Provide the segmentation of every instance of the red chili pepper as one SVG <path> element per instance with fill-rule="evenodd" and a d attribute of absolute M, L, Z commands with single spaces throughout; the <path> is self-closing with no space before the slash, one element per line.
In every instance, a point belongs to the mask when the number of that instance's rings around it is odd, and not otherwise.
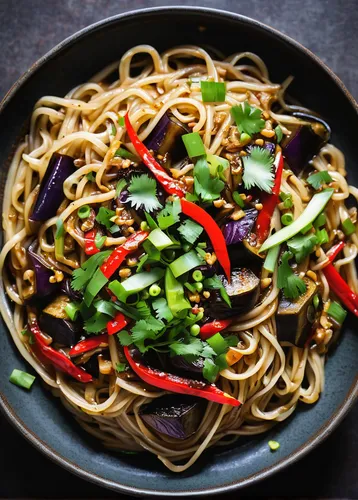
<path fill-rule="evenodd" d="M 229 282 L 231 277 L 231 265 L 226 243 L 225 239 L 219 227 L 212 217 L 202 208 L 197 205 L 182 198 L 181 203 L 182 212 L 186 215 L 194 220 L 204 227 L 205 230 L 209 237 L 216 255 L 226 275 Z"/>
<path fill-rule="evenodd" d="M 112 335 L 120 331 L 127 326 L 128 322 L 128 319 L 120 312 L 118 312 L 114 318 L 107 323 L 107 329 L 108 335 Z"/>
<path fill-rule="evenodd" d="M 165 170 L 154 158 L 146 147 L 141 141 L 134 130 L 130 122 L 129 117 L 129 112 L 125 116 L 125 123 L 128 135 L 136 151 L 142 159 L 144 163 L 150 170 L 156 178 L 169 194 L 176 195 L 180 197 L 185 196 L 185 192 L 184 188 L 180 186 L 180 184 L 167 174 Z"/>
<path fill-rule="evenodd" d="M 337 256 L 344 247 L 345 246 L 345 242 L 344 241 L 340 241 L 340 242 L 332 247 L 326 254 L 329 259 L 330 262 L 333 262 Z"/>
<path fill-rule="evenodd" d="M 85 251 L 86 255 L 93 255 L 99 252 L 100 250 L 96 247 L 95 242 L 95 238 L 97 231 L 94 229 L 85 233 Z"/>
<path fill-rule="evenodd" d="M 49 346 L 45 344 L 41 331 L 36 320 L 32 318 L 29 322 L 29 327 L 31 332 L 34 336 L 38 347 L 42 355 L 49 360 L 54 367 L 61 371 L 66 373 L 75 379 L 81 382 L 86 383 L 91 382 L 93 379 L 91 375 L 81 368 L 73 364 L 71 360 L 68 357 Z"/>
<path fill-rule="evenodd" d="M 108 334 L 103 334 L 98 336 L 83 340 L 70 349 L 69 354 L 71 356 L 77 356 L 84 353 L 89 351 L 98 347 L 108 347 Z"/>
<path fill-rule="evenodd" d="M 144 381 L 152 386 L 176 393 L 187 394 L 199 397 L 222 404 L 228 404 L 234 406 L 239 406 L 242 404 L 238 400 L 217 388 L 214 384 L 205 383 L 201 381 L 189 379 L 161 371 L 161 370 L 151 368 L 134 359 L 128 347 L 124 347 L 124 353 L 129 364 L 135 373 Z"/>
<path fill-rule="evenodd" d="M 273 215 L 274 210 L 278 203 L 282 176 L 283 166 L 283 157 L 281 152 L 278 152 L 275 159 L 276 173 L 274 185 L 272 189 L 272 194 L 268 194 L 264 195 L 262 202 L 263 207 L 260 211 L 257 219 L 256 226 L 256 234 L 259 242 L 262 243 L 267 237 L 269 233 L 271 219 Z"/>
<path fill-rule="evenodd" d="M 109 279 L 112 275 L 120 266 L 124 260 L 127 255 L 137 250 L 139 245 L 146 239 L 149 233 L 145 231 L 139 231 L 131 236 L 120 246 L 116 248 L 101 266 L 100 268 L 105 277 Z"/>
<path fill-rule="evenodd" d="M 358 297 L 351 289 L 336 269 L 332 263 L 323 268 L 323 272 L 328 282 L 331 289 L 348 309 L 354 314 L 358 317 Z"/>
<path fill-rule="evenodd" d="M 181 187 L 179 183 L 169 176 L 162 166 L 157 162 L 143 143 L 139 139 L 130 122 L 128 112 L 125 117 L 125 121 L 127 132 L 132 143 L 140 157 L 156 178 L 159 183 L 163 186 L 167 193 L 178 196 L 181 200 L 181 206 L 183 213 L 202 225 L 209 237 L 217 257 L 229 281 L 231 276 L 230 261 L 224 236 L 219 227 L 211 216 L 207 212 L 197 205 L 184 199 L 185 194 L 185 190 Z"/>
<path fill-rule="evenodd" d="M 201 339 L 205 340 L 209 338 L 218 332 L 223 330 L 229 326 L 232 322 L 234 320 L 230 319 L 225 319 L 221 320 L 215 320 L 211 322 L 206 323 L 200 327 L 200 335 Z"/>

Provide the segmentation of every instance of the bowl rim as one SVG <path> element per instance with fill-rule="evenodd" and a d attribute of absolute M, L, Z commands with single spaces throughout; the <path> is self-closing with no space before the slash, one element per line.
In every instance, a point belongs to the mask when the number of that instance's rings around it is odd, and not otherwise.
<path fill-rule="evenodd" d="M 357 376 L 341 406 L 335 411 L 329 423 L 321 427 L 318 432 L 291 454 L 275 464 L 245 478 L 234 482 L 216 487 L 175 492 L 166 490 L 145 489 L 121 484 L 88 471 L 57 452 L 35 435 L 15 413 L 4 395 L 0 393 L 0 409 L 14 427 L 38 450 L 54 462 L 81 478 L 101 486 L 118 492 L 136 496 L 151 496 L 155 495 L 159 497 L 176 496 L 190 496 L 212 495 L 234 491 L 265 479 L 298 460 L 308 453 L 330 434 L 338 425 L 352 407 L 358 397 L 358 376 Z M 328 78 L 332 80 L 350 102 L 358 116 L 358 103 L 351 94 L 340 79 L 321 59 L 300 43 L 276 29 L 264 23 L 240 14 L 225 10 L 199 6 L 162 6 L 132 10 L 109 17 L 87 26 L 71 35 L 52 48 L 19 77 L 5 95 L 0 103 L 0 116 L 8 104 L 21 87 L 48 61 L 55 57 L 64 49 L 68 48 L 84 37 L 102 28 L 106 25 L 114 24 L 120 20 L 160 13 L 176 11 L 180 12 L 187 11 L 191 13 L 205 14 L 212 17 L 217 16 L 224 20 L 236 20 L 258 28 L 273 35 L 304 54 L 324 70 Z"/>

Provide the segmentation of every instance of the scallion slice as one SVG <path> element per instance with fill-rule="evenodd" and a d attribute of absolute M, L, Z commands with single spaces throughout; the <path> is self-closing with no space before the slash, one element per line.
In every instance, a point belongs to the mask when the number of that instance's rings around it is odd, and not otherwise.
<path fill-rule="evenodd" d="M 152 230 L 147 239 L 160 251 L 174 244 L 172 241 L 161 229 L 157 228 L 153 230 Z"/>
<path fill-rule="evenodd" d="M 276 246 L 271 248 L 270 248 L 268 252 L 263 266 L 265 270 L 271 273 L 275 271 L 276 264 L 277 262 L 280 249 L 279 245 Z"/>
<path fill-rule="evenodd" d="M 125 303 L 128 297 L 145 289 L 154 283 L 158 281 L 164 276 L 165 270 L 160 268 L 155 268 L 150 271 L 138 273 L 125 280 L 121 283 L 117 280 L 110 282 L 109 288 L 116 296 L 120 301 Z"/>
<path fill-rule="evenodd" d="M 9 380 L 14 384 L 18 386 L 26 389 L 30 389 L 32 385 L 35 380 L 35 376 L 32 375 L 26 372 L 16 369 L 14 369 L 11 374 Z"/>
<path fill-rule="evenodd" d="M 171 263 L 169 266 L 175 278 L 176 278 L 193 269 L 199 266 L 203 263 L 197 253 L 193 249 L 189 252 L 184 254 Z"/>
<path fill-rule="evenodd" d="M 120 157 L 126 159 L 128 159 L 132 161 L 136 161 L 137 159 L 135 155 L 129 151 L 121 147 L 115 152 L 114 156 L 116 157 Z"/>
<path fill-rule="evenodd" d="M 346 236 L 349 236 L 355 232 L 356 228 L 350 218 L 346 218 L 342 223 L 342 229 Z"/>
<path fill-rule="evenodd" d="M 77 214 L 79 218 L 84 219 L 88 217 L 89 217 L 90 213 L 90 209 L 91 210 L 89 205 L 83 205 L 78 209 Z"/>
<path fill-rule="evenodd" d="M 293 216 L 291 212 L 287 212 L 281 216 L 281 221 L 283 225 L 287 226 L 293 223 L 294 219 L 293 220 Z"/>
<path fill-rule="evenodd" d="M 203 143 L 202 139 L 198 132 L 193 132 L 191 133 L 182 135 L 182 139 L 183 141 L 189 157 L 193 158 L 204 155 L 206 154 L 205 147 Z"/>
<path fill-rule="evenodd" d="M 77 318 L 79 311 L 80 305 L 74 302 L 70 302 L 66 305 L 65 310 L 65 311 L 69 318 L 73 321 L 75 321 Z"/>
<path fill-rule="evenodd" d="M 224 82 L 217 82 L 205 81 L 201 80 L 201 88 L 202 98 L 203 102 L 214 102 L 212 103 L 220 102 L 224 102 L 226 95 L 226 87 Z"/>
<path fill-rule="evenodd" d="M 344 308 L 343 310 L 342 306 L 338 303 L 334 301 L 332 302 L 331 302 L 329 307 L 327 311 L 327 314 L 331 316 L 335 321 L 341 325 L 344 321 L 345 318 L 347 314 L 347 312 Z"/>
<path fill-rule="evenodd" d="M 206 341 L 215 352 L 215 353 L 219 355 L 227 351 L 228 346 L 224 338 L 220 333 L 216 333 L 216 334 L 207 339 Z"/>

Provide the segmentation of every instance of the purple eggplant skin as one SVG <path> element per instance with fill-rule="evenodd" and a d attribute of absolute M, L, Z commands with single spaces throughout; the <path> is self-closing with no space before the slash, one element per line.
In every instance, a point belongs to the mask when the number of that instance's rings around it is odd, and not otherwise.
<path fill-rule="evenodd" d="M 159 433 L 181 440 L 186 439 L 195 433 L 199 426 L 205 409 L 205 404 L 203 400 L 195 397 L 179 394 L 181 395 L 168 395 L 155 399 L 141 410 L 140 417 L 146 424 Z"/>
<path fill-rule="evenodd" d="M 236 221 L 231 221 L 224 225 L 223 232 L 227 246 L 232 245 L 242 242 L 250 233 L 256 221 L 259 212 L 255 209 L 249 209 L 245 211 L 245 216 L 240 219 Z"/>
<path fill-rule="evenodd" d="M 308 163 L 320 150 L 329 140 L 331 133 L 330 128 L 326 122 L 315 116 L 304 113 L 293 113 L 296 117 L 310 122 L 310 125 L 298 125 L 291 127 L 287 126 L 291 131 L 291 135 L 284 138 L 280 144 L 282 148 L 284 157 L 290 168 L 296 175 L 301 174 Z"/>
<path fill-rule="evenodd" d="M 27 254 L 34 271 L 35 275 L 36 292 L 34 298 L 42 298 L 51 295 L 59 289 L 60 285 L 59 283 L 50 283 L 49 279 L 54 274 L 50 267 L 47 263 L 41 256 L 37 254 L 35 250 L 37 246 L 37 239 L 28 247 Z"/>
<path fill-rule="evenodd" d="M 67 177 L 68 177 L 75 172 L 74 159 L 67 155 L 63 155 L 58 153 L 54 153 L 51 158 L 44 177 L 41 183 L 39 193 L 30 219 L 33 221 L 44 221 L 55 216 L 58 209 L 64 197 L 63 188 L 63 184 Z"/>
<path fill-rule="evenodd" d="M 200 357 L 192 361 L 188 361 L 182 356 L 174 356 L 170 358 L 170 362 L 172 366 L 172 369 L 168 371 L 172 372 L 174 367 L 175 373 L 176 373 L 184 377 L 198 379 L 202 380 L 203 378 L 204 358 Z"/>
<path fill-rule="evenodd" d="M 76 291 L 72 289 L 71 285 L 71 281 L 70 278 L 65 278 L 60 284 L 60 292 L 66 295 L 73 301 L 82 301 L 83 299 L 83 295 L 80 291 Z"/>
<path fill-rule="evenodd" d="M 169 153 L 172 160 L 175 163 L 187 157 L 186 149 L 185 149 L 181 136 L 190 132 L 185 125 L 180 122 L 174 117 L 165 113 L 159 121 L 149 136 L 144 142 L 148 149 L 162 155 Z"/>
<path fill-rule="evenodd" d="M 79 341 L 82 331 L 82 330 L 79 324 L 65 319 L 57 318 L 51 315 L 46 313 L 42 313 L 39 318 L 39 324 L 41 329 L 53 338 L 54 342 L 58 343 L 62 345 L 70 347 L 74 345 Z"/>

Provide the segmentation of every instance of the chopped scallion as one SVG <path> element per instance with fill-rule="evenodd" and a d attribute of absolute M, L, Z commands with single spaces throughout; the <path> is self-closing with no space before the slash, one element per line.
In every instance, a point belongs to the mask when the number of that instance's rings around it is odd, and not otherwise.
<path fill-rule="evenodd" d="M 196 324 L 195 324 L 191 326 L 190 331 L 191 335 L 196 336 L 200 333 L 200 326 Z"/>
<path fill-rule="evenodd" d="M 283 214 L 281 217 L 281 221 L 283 225 L 287 226 L 293 223 L 294 219 L 293 220 L 293 216 L 291 212 L 290 212 Z"/>
<path fill-rule="evenodd" d="M 169 266 L 175 278 L 176 278 L 191 270 L 196 267 L 200 266 L 203 263 L 195 251 L 193 250 L 189 252 L 182 255 L 170 264 Z"/>
<path fill-rule="evenodd" d="M 271 439 L 268 443 L 269 447 L 270 447 L 271 451 L 275 451 L 279 449 L 280 447 L 280 443 L 276 441 L 272 440 Z"/>
<path fill-rule="evenodd" d="M 173 243 L 172 241 L 161 229 L 157 228 L 153 230 L 152 230 L 148 237 L 148 239 L 154 246 L 156 248 L 160 251 L 174 244 Z"/>
<path fill-rule="evenodd" d="M 201 81 L 201 88 L 202 98 L 203 102 L 224 102 L 226 95 L 226 88 L 225 83 L 221 82 Z"/>
<path fill-rule="evenodd" d="M 234 202 L 241 208 L 244 208 L 245 205 L 243 200 L 240 195 L 237 191 L 234 191 L 232 194 Z"/>
<path fill-rule="evenodd" d="M 202 281 L 204 277 L 203 276 L 202 272 L 199 270 L 195 270 L 194 272 L 193 270 L 192 276 L 194 280 L 194 281 L 198 282 Z"/>
<path fill-rule="evenodd" d="M 277 262 L 280 249 L 280 245 L 277 245 L 277 246 L 270 248 L 265 259 L 264 264 L 263 266 L 265 270 L 271 273 L 275 271 L 276 264 Z"/>
<path fill-rule="evenodd" d="M 106 240 L 106 236 L 103 236 L 99 233 L 97 233 L 95 237 L 95 244 L 98 249 L 102 248 Z"/>
<path fill-rule="evenodd" d="M 118 119 L 118 123 L 120 127 L 124 127 L 125 125 L 124 117 L 122 116 L 121 115 Z"/>
<path fill-rule="evenodd" d="M 74 302 L 70 302 L 66 305 L 65 310 L 65 311 L 69 318 L 73 321 L 75 321 L 77 318 L 79 311 L 79 304 L 78 304 Z"/>
<path fill-rule="evenodd" d="M 274 128 L 275 134 L 276 134 L 276 138 L 278 145 L 281 141 L 283 136 L 283 133 L 281 128 L 278 124 L 278 126 Z"/>
<path fill-rule="evenodd" d="M 350 218 L 346 218 L 342 223 L 342 229 L 346 236 L 349 236 L 355 232 L 356 228 Z"/>
<path fill-rule="evenodd" d="M 189 157 L 192 158 L 198 157 L 206 154 L 205 147 L 203 143 L 202 139 L 198 132 L 194 132 L 182 135 L 182 139 L 183 141 Z"/>
<path fill-rule="evenodd" d="M 153 297 L 159 296 L 161 292 L 161 288 L 156 284 L 154 284 L 150 286 L 149 291 L 149 295 Z"/>
<path fill-rule="evenodd" d="M 11 374 L 9 380 L 14 384 L 18 386 L 26 389 L 30 389 L 32 385 L 35 380 L 35 376 L 32 375 L 26 372 L 16 369 L 14 369 Z"/>
<path fill-rule="evenodd" d="M 207 339 L 207 342 L 210 346 L 215 352 L 215 353 L 219 355 L 227 351 L 228 346 L 224 338 L 220 333 L 216 333 L 216 334 Z"/>
<path fill-rule="evenodd" d="M 84 219 L 88 217 L 89 217 L 91 208 L 90 207 L 89 205 L 83 205 L 78 209 L 77 214 L 79 218 Z"/>
<path fill-rule="evenodd" d="M 116 157 L 120 157 L 126 159 L 128 159 L 132 161 L 136 161 L 137 159 L 135 155 L 129 151 L 121 147 L 115 152 L 114 156 Z"/>
<path fill-rule="evenodd" d="M 344 308 L 343 310 L 342 306 L 338 303 L 334 301 L 332 302 L 331 302 L 329 307 L 327 311 L 327 314 L 331 316 L 335 321 L 341 325 L 344 321 L 345 318 L 347 314 L 347 312 Z"/>

